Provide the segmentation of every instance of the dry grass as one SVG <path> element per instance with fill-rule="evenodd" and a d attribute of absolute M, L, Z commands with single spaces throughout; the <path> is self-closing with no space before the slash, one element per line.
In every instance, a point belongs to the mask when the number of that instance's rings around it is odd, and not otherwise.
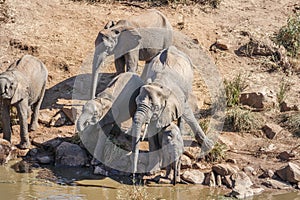
<path fill-rule="evenodd" d="M 248 110 L 242 108 L 238 106 L 235 106 L 228 110 L 227 113 L 225 121 L 226 125 L 230 127 L 233 131 L 242 132 L 247 132 L 259 129 L 261 126 L 263 121 L 261 117 L 258 114 L 260 113 L 254 113 Z"/>

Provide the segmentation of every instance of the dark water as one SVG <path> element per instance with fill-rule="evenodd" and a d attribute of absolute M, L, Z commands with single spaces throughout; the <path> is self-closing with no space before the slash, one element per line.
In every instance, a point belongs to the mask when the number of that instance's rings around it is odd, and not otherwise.
<path fill-rule="evenodd" d="M 210 189 L 204 186 L 184 185 L 179 185 L 175 187 L 134 187 L 116 182 L 108 178 L 100 180 L 90 180 L 85 183 L 91 182 L 93 186 L 71 186 L 61 185 L 36 178 L 37 170 L 35 170 L 31 173 L 17 173 L 8 166 L 0 166 L 0 199 L 8 200 L 13 199 L 23 200 L 24 199 L 73 199 L 77 200 L 86 199 L 121 199 L 128 200 L 134 197 L 142 197 L 138 199 L 155 199 L 160 200 L 164 199 L 185 200 L 193 199 L 192 200 L 200 199 L 199 200 L 229 199 L 223 196 L 228 192 L 220 189 Z M 287 193 L 266 193 L 249 199 L 257 200 L 261 199 L 280 200 L 300 200 L 300 193 L 292 192 Z M 100 185 L 112 185 L 115 189 L 112 188 L 98 187 Z"/>

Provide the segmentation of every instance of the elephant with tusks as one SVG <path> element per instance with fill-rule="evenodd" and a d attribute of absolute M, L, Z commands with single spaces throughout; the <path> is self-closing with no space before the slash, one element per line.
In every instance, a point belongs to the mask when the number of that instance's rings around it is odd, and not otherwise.
<path fill-rule="evenodd" d="M 27 125 L 28 112 L 32 106 L 33 107 L 29 130 L 36 130 L 38 127 L 38 120 L 39 110 L 44 96 L 48 74 L 48 72 L 45 66 L 41 61 L 34 57 L 30 55 L 25 55 L 19 59 L 11 65 L 9 67 L 6 71 L 0 74 L 0 97 L 2 108 L 2 120 L 3 130 L 4 136 L 2 137 L 10 142 L 11 140 L 10 110 L 11 105 L 17 107 L 18 116 L 20 123 L 20 136 L 21 140 L 18 147 L 24 149 L 29 148 L 30 144 L 28 133 L 28 123 Z"/>
<path fill-rule="evenodd" d="M 193 71 L 193 66 L 188 56 L 173 46 L 161 51 L 151 62 L 150 61 L 146 74 L 146 84 L 141 87 L 139 94 L 136 99 L 137 108 L 133 118 L 132 128 L 132 137 L 133 135 L 132 146 L 133 152 L 131 157 L 133 165 L 132 170 L 133 174 L 142 172 L 138 171 L 139 145 L 141 135 L 148 137 L 150 152 L 154 152 L 150 154 L 149 153 L 148 172 L 154 171 L 157 169 L 161 159 L 162 153 L 158 148 L 159 147 L 158 140 L 156 135 L 160 133 L 174 121 L 182 128 L 181 119 L 184 119 L 186 123 L 190 126 L 195 135 L 196 139 L 201 146 L 203 151 L 206 152 L 213 148 L 213 143 L 204 133 L 194 115 L 191 107 L 189 104 L 189 98 L 192 93 Z M 144 128 L 144 133 L 142 134 L 143 126 Z"/>

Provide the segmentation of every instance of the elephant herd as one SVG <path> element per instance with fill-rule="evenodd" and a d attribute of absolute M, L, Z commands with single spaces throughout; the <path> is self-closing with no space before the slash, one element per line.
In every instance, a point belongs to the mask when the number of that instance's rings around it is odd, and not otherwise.
<path fill-rule="evenodd" d="M 138 170 L 138 165 L 140 142 L 147 138 L 149 147 L 147 172 L 152 172 L 158 167 L 165 166 L 167 170 L 167 177 L 173 177 L 173 183 L 179 182 L 180 160 L 184 146 L 182 137 L 183 125 L 183 120 L 189 125 L 195 135 L 195 138 L 204 150 L 210 150 L 213 146 L 213 142 L 205 135 L 195 117 L 189 102 L 192 94 L 193 70 L 193 65 L 189 57 L 172 45 L 172 27 L 166 17 L 157 10 L 149 10 L 143 15 L 134 17 L 128 20 L 121 20 L 117 22 L 110 22 L 105 25 L 104 29 L 100 31 L 96 39 L 92 70 L 91 98 L 83 107 L 82 112 L 77 121 L 76 125 L 78 132 L 85 132 L 90 129 L 91 136 L 96 135 L 95 140 L 97 140 L 92 147 L 92 154 L 101 161 L 105 143 L 102 137 L 98 137 L 95 131 L 100 129 L 91 129 L 91 127 L 100 127 L 105 135 L 109 135 L 114 126 L 120 126 L 124 122 L 131 119 L 131 126 L 126 132 L 132 139 L 132 149 L 129 153 L 133 175 L 146 172 Z M 9 110 L 10 105 L 16 105 L 20 119 L 21 135 L 20 148 L 27 148 L 29 144 L 27 125 L 27 110 L 33 106 L 30 129 L 34 130 L 38 127 L 37 116 L 45 90 L 47 75 L 47 70 L 41 62 L 32 56 L 27 55 L 18 60 L 0 75 L 0 86 L 3 114 L 2 118 L 4 138 L 10 141 L 11 130 L 9 122 Z M 114 55 L 116 71 L 116 77 L 112 80 L 104 91 L 96 95 L 96 89 L 99 70 L 105 58 L 110 55 Z M 140 77 L 136 72 L 139 60 L 147 62 Z"/>

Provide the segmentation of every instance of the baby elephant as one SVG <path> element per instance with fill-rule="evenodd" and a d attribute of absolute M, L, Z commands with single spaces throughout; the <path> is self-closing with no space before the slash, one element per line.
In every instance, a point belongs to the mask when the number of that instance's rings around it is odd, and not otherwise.
<path fill-rule="evenodd" d="M 24 149 L 29 148 L 30 145 L 28 133 L 28 126 L 27 121 L 29 108 L 32 107 L 32 113 L 30 125 L 30 130 L 36 130 L 38 127 L 38 115 L 41 104 L 44 96 L 48 72 L 46 68 L 42 62 L 36 58 L 30 55 L 25 55 L 20 59 L 15 62 L 4 72 L 0 74 L 0 97 L 2 108 L 2 119 L 4 139 L 11 141 L 10 109 L 11 106 L 16 106 L 20 123 L 20 136 L 21 140 L 18 147 Z"/>
<path fill-rule="evenodd" d="M 175 186 L 176 182 L 180 182 L 180 167 L 181 163 L 180 160 L 181 156 L 183 153 L 184 149 L 184 145 L 180 130 L 178 126 L 173 123 L 171 123 L 165 130 L 160 133 L 161 134 L 162 134 L 161 138 L 162 142 L 161 141 L 162 149 L 162 166 L 166 166 L 166 177 L 169 178 L 173 177 L 172 181 Z M 173 170 L 173 174 L 171 174 L 172 168 Z"/>

